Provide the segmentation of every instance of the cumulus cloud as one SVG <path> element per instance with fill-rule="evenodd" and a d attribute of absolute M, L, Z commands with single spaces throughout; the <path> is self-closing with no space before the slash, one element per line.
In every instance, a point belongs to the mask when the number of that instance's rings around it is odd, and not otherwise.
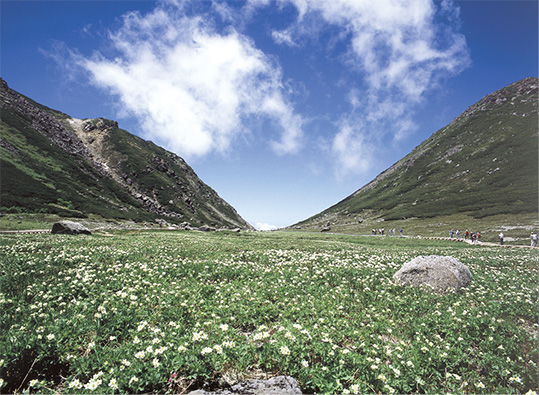
<path fill-rule="evenodd" d="M 122 111 L 137 118 L 146 137 L 167 148 L 187 157 L 202 156 L 213 151 L 226 152 L 237 137 L 246 132 L 245 123 L 256 117 L 267 117 L 277 125 L 277 135 L 269 138 L 271 146 L 280 154 L 296 152 L 301 144 L 303 120 L 296 112 L 282 90 L 282 73 L 279 67 L 271 58 L 255 47 L 254 42 L 231 27 L 222 32 L 217 31 L 207 17 L 186 15 L 183 2 L 161 4 L 152 12 L 145 14 L 134 12 L 124 15 L 121 27 L 116 31 L 110 33 L 110 43 L 115 56 L 108 56 L 98 53 L 90 57 L 74 56 L 75 62 L 89 73 L 92 83 L 108 90 L 118 98 Z"/>
<path fill-rule="evenodd" d="M 345 122 L 339 129 L 333 140 L 332 151 L 337 154 L 336 159 L 338 163 L 337 170 L 337 174 L 340 178 L 349 174 L 366 172 L 372 168 L 374 157 L 374 147 L 369 141 L 369 135 L 356 126 L 354 128 Z"/>
<path fill-rule="evenodd" d="M 293 36 L 304 35 L 306 26 L 314 26 L 320 30 L 320 23 L 325 23 L 346 32 L 339 39 L 346 38 L 348 51 L 345 57 L 349 67 L 357 72 L 363 82 L 360 99 L 355 99 L 351 113 L 342 116 L 339 122 L 342 126 L 335 136 L 333 147 L 342 171 L 361 171 L 366 168 L 366 160 L 362 159 L 371 152 L 367 142 L 377 139 L 374 135 L 392 134 L 396 142 L 416 128 L 412 118 L 414 109 L 423 101 L 427 93 L 436 86 L 442 78 L 456 74 L 466 68 L 470 62 L 466 41 L 463 35 L 457 32 L 459 21 L 458 9 L 451 1 L 443 0 L 437 7 L 432 0 L 278 0 L 282 4 L 293 4 L 298 12 L 297 22 L 286 30 L 286 35 L 277 31 L 272 36 L 279 45 L 298 42 Z M 312 19 L 320 20 L 319 24 L 313 24 Z M 352 159 L 356 151 L 356 160 Z"/>

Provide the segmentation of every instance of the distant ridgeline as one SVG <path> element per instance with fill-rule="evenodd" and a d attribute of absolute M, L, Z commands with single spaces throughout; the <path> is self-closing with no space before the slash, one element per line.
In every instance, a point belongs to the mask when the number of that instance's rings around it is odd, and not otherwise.
<path fill-rule="evenodd" d="M 1 113 L 0 130 L 1 208 L 2 212 L 52 213 L 67 217 L 86 217 L 92 214 L 98 215 L 106 219 L 122 219 L 138 221 L 151 221 L 163 219 L 171 223 L 189 222 L 190 224 L 232 228 L 252 228 L 237 212 L 212 189 L 202 182 L 182 158 L 157 146 L 151 142 L 143 140 L 119 128 L 117 122 L 99 118 L 79 120 L 41 105 L 9 88 L 6 82 L 0 78 L 0 105 Z"/>
<path fill-rule="evenodd" d="M 360 216 L 366 213 L 381 220 L 398 220 L 410 218 L 426 218 L 463 213 L 477 219 L 499 214 L 538 213 L 538 78 L 531 77 L 512 84 L 489 95 L 470 107 L 448 125 L 435 133 L 418 146 L 408 155 L 377 176 L 374 180 L 332 207 L 296 225 L 307 226 L 322 223 L 322 218 L 329 215 L 333 218 L 355 215 Z"/>

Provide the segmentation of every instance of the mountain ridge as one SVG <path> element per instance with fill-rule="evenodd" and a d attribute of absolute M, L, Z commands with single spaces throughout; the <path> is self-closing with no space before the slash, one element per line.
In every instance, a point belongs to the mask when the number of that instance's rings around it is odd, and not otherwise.
<path fill-rule="evenodd" d="M 179 156 L 119 128 L 116 121 L 101 118 L 80 120 L 42 105 L 11 89 L 4 80 L 0 78 L 1 136 L 0 143 L 2 172 L 1 183 L 2 212 L 44 212 L 67 216 L 84 217 L 95 214 L 104 218 L 127 219 L 137 221 L 166 221 L 178 224 L 205 225 L 233 228 L 254 229 L 237 212 L 212 189 L 200 180 L 191 167 Z"/>
<path fill-rule="evenodd" d="M 538 212 L 537 149 L 537 102 L 538 80 L 533 76 L 516 82 L 492 93 L 470 106 L 450 123 L 433 134 L 417 146 L 407 155 L 382 172 L 371 181 L 331 207 L 305 220 L 293 225 L 288 229 L 299 227 L 313 229 L 327 228 L 328 224 L 334 228 L 351 216 L 355 216 L 356 224 L 362 224 L 367 217 L 369 226 L 375 227 L 377 222 L 404 220 L 412 218 L 430 218 L 467 212 L 471 217 L 478 219 L 496 215 L 521 213 L 534 214 Z"/>

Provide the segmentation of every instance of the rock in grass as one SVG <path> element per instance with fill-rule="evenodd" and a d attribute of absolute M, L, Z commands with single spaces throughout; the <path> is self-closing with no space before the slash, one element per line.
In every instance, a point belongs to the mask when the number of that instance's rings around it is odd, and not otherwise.
<path fill-rule="evenodd" d="M 298 382 L 293 378 L 289 376 L 277 376 L 266 380 L 246 380 L 232 386 L 228 389 L 224 389 L 213 392 L 202 390 L 193 391 L 188 394 L 192 395 L 210 395 L 208 394 L 224 395 L 301 395 L 302 391 L 300 390 Z"/>
<path fill-rule="evenodd" d="M 395 273 L 394 277 L 400 285 L 413 287 L 428 286 L 435 292 L 442 293 L 451 289 L 458 290 L 469 285 L 473 279 L 470 271 L 467 266 L 463 264 L 453 257 L 445 256 L 429 255 L 431 256 L 419 256 L 404 264 L 402 268 Z"/>
<path fill-rule="evenodd" d="M 53 234 L 72 234 L 70 235 L 86 234 L 90 235 L 91 231 L 81 224 L 71 221 L 59 221 L 61 222 L 54 223 L 51 232 Z"/>

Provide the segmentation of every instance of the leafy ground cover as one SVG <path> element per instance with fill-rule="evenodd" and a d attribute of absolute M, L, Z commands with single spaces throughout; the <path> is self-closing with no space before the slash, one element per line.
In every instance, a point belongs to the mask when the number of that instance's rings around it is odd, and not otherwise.
<path fill-rule="evenodd" d="M 284 374 L 297 378 L 303 391 L 325 393 L 532 393 L 538 389 L 537 252 L 526 249 L 476 248 L 468 245 L 413 239 L 338 236 L 325 234 L 125 231 L 108 236 L 22 235 L 0 235 L 0 392 L 116 393 L 179 392 L 200 388 L 215 389 L 246 378 Z M 392 276 L 403 264 L 417 255 L 452 255 L 469 267 L 475 280 L 464 292 L 438 295 L 417 289 L 404 289 L 393 283 Z"/>

